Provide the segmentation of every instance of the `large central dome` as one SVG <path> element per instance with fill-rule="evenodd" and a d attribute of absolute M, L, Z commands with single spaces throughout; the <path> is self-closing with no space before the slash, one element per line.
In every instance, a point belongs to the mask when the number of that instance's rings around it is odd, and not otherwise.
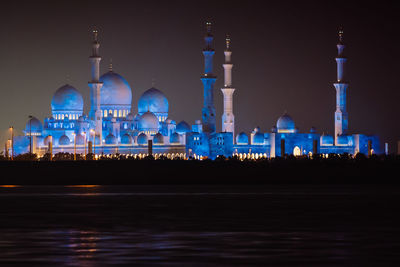
<path fill-rule="evenodd" d="M 120 75 L 112 71 L 109 71 L 101 76 L 99 81 L 103 83 L 101 90 L 101 97 L 100 104 L 106 106 L 119 108 L 118 107 L 130 108 L 132 100 L 132 92 L 131 88 L 126 80 Z"/>

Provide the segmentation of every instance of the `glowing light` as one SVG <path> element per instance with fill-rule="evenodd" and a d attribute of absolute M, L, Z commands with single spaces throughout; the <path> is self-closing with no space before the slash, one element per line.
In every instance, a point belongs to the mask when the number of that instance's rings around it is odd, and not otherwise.
<path fill-rule="evenodd" d="M 75 188 L 93 188 L 100 187 L 100 185 L 67 185 L 64 187 Z"/>

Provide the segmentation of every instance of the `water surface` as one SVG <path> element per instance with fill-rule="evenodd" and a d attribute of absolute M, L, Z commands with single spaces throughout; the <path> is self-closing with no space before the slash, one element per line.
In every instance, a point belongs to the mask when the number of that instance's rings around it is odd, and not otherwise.
<path fill-rule="evenodd" d="M 86 186 L 82 187 L 42 186 L 0 187 L 0 266 L 16 265 L 37 266 L 101 266 L 115 264 L 130 266 L 135 265 L 208 266 L 256 265 L 309 266 L 361 266 L 374 265 L 378 266 L 398 265 L 400 248 L 400 222 L 397 215 L 400 209 L 400 189 L 394 186 L 312 186 L 265 185 L 261 186 Z"/>

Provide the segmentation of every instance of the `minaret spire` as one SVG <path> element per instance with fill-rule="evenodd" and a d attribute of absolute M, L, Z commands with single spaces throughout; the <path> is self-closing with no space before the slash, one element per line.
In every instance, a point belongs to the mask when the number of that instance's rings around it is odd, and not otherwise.
<path fill-rule="evenodd" d="M 203 49 L 204 61 L 204 74 L 200 77 L 203 84 L 204 92 L 204 101 L 202 111 L 203 128 L 204 132 L 212 133 L 216 131 L 215 113 L 215 109 L 213 101 L 213 90 L 216 78 L 213 73 L 213 57 L 215 52 L 213 48 L 213 40 L 214 38 L 211 32 L 211 22 L 207 21 L 206 24 L 206 34 L 204 38 L 206 47 Z"/>
<path fill-rule="evenodd" d="M 224 72 L 224 86 L 221 90 L 223 94 L 224 111 L 222 117 L 222 132 L 232 132 L 234 138 L 234 130 L 235 126 L 234 122 L 233 105 L 233 94 L 235 90 L 232 85 L 232 71 L 233 65 L 231 62 L 231 58 L 232 52 L 230 49 L 230 44 L 231 40 L 229 35 L 227 35 L 225 40 L 226 42 L 226 48 L 224 52 L 225 58 L 225 63 L 223 64 Z M 232 139 L 235 140 L 235 138 Z"/>
<path fill-rule="evenodd" d="M 102 112 L 100 106 L 100 98 L 101 96 L 100 91 L 103 84 L 100 80 L 100 62 L 102 58 L 99 54 L 99 50 L 100 44 L 98 41 L 98 33 L 97 29 L 93 30 L 92 54 L 89 58 L 91 65 L 91 81 L 88 83 L 90 88 L 90 103 L 91 103 L 89 115 L 90 119 L 94 121 L 95 125 L 95 133 L 99 139 L 101 145 L 102 141 Z"/>
<path fill-rule="evenodd" d="M 113 65 L 112 58 L 110 58 L 109 68 L 109 72 L 112 72 L 113 70 Z"/>
<path fill-rule="evenodd" d="M 336 58 L 337 66 L 337 81 L 334 85 L 336 92 L 336 100 L 335 123 L 335 143 L 337 144 L 337 137 L 343 134 L 347 134 L 348 126 L 348 116 L 346 106 L 346 99 L 348 84 L 345 79 L 345 64 L 347 59 L 344 55 L 344 49 L 345 47 L 343 39 L 344 39 L 344 33 L 341 27 L 338 33 L 338 45 L 337 43 L 338 54 Z"/>

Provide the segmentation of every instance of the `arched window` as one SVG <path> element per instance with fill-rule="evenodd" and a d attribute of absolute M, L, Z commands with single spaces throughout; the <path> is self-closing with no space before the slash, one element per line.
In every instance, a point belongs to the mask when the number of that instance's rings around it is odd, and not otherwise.
<path fill-rule="evenodd" d="M 118 113 L 117 115 L 117 110 L 114 110 L 114 117 L 117 117 Z"/>
<path fill-rule="evenodd" d="M 293 155 L 296 156 L 301 156 L 301 151 L 299 147 L 297 146 L 296 146 L 293 151 Z"/>
<path fill-rule="evenodd" d="M 104 117 L 107 117 L 108 113 L 107 115 L 107 110 L 104 110 Z"/>
<path fill-rule="evenodd" d="M 122 117 L 122 112 L 123 111 L 119 110 L 118 115 L 118 117 Z"/>

